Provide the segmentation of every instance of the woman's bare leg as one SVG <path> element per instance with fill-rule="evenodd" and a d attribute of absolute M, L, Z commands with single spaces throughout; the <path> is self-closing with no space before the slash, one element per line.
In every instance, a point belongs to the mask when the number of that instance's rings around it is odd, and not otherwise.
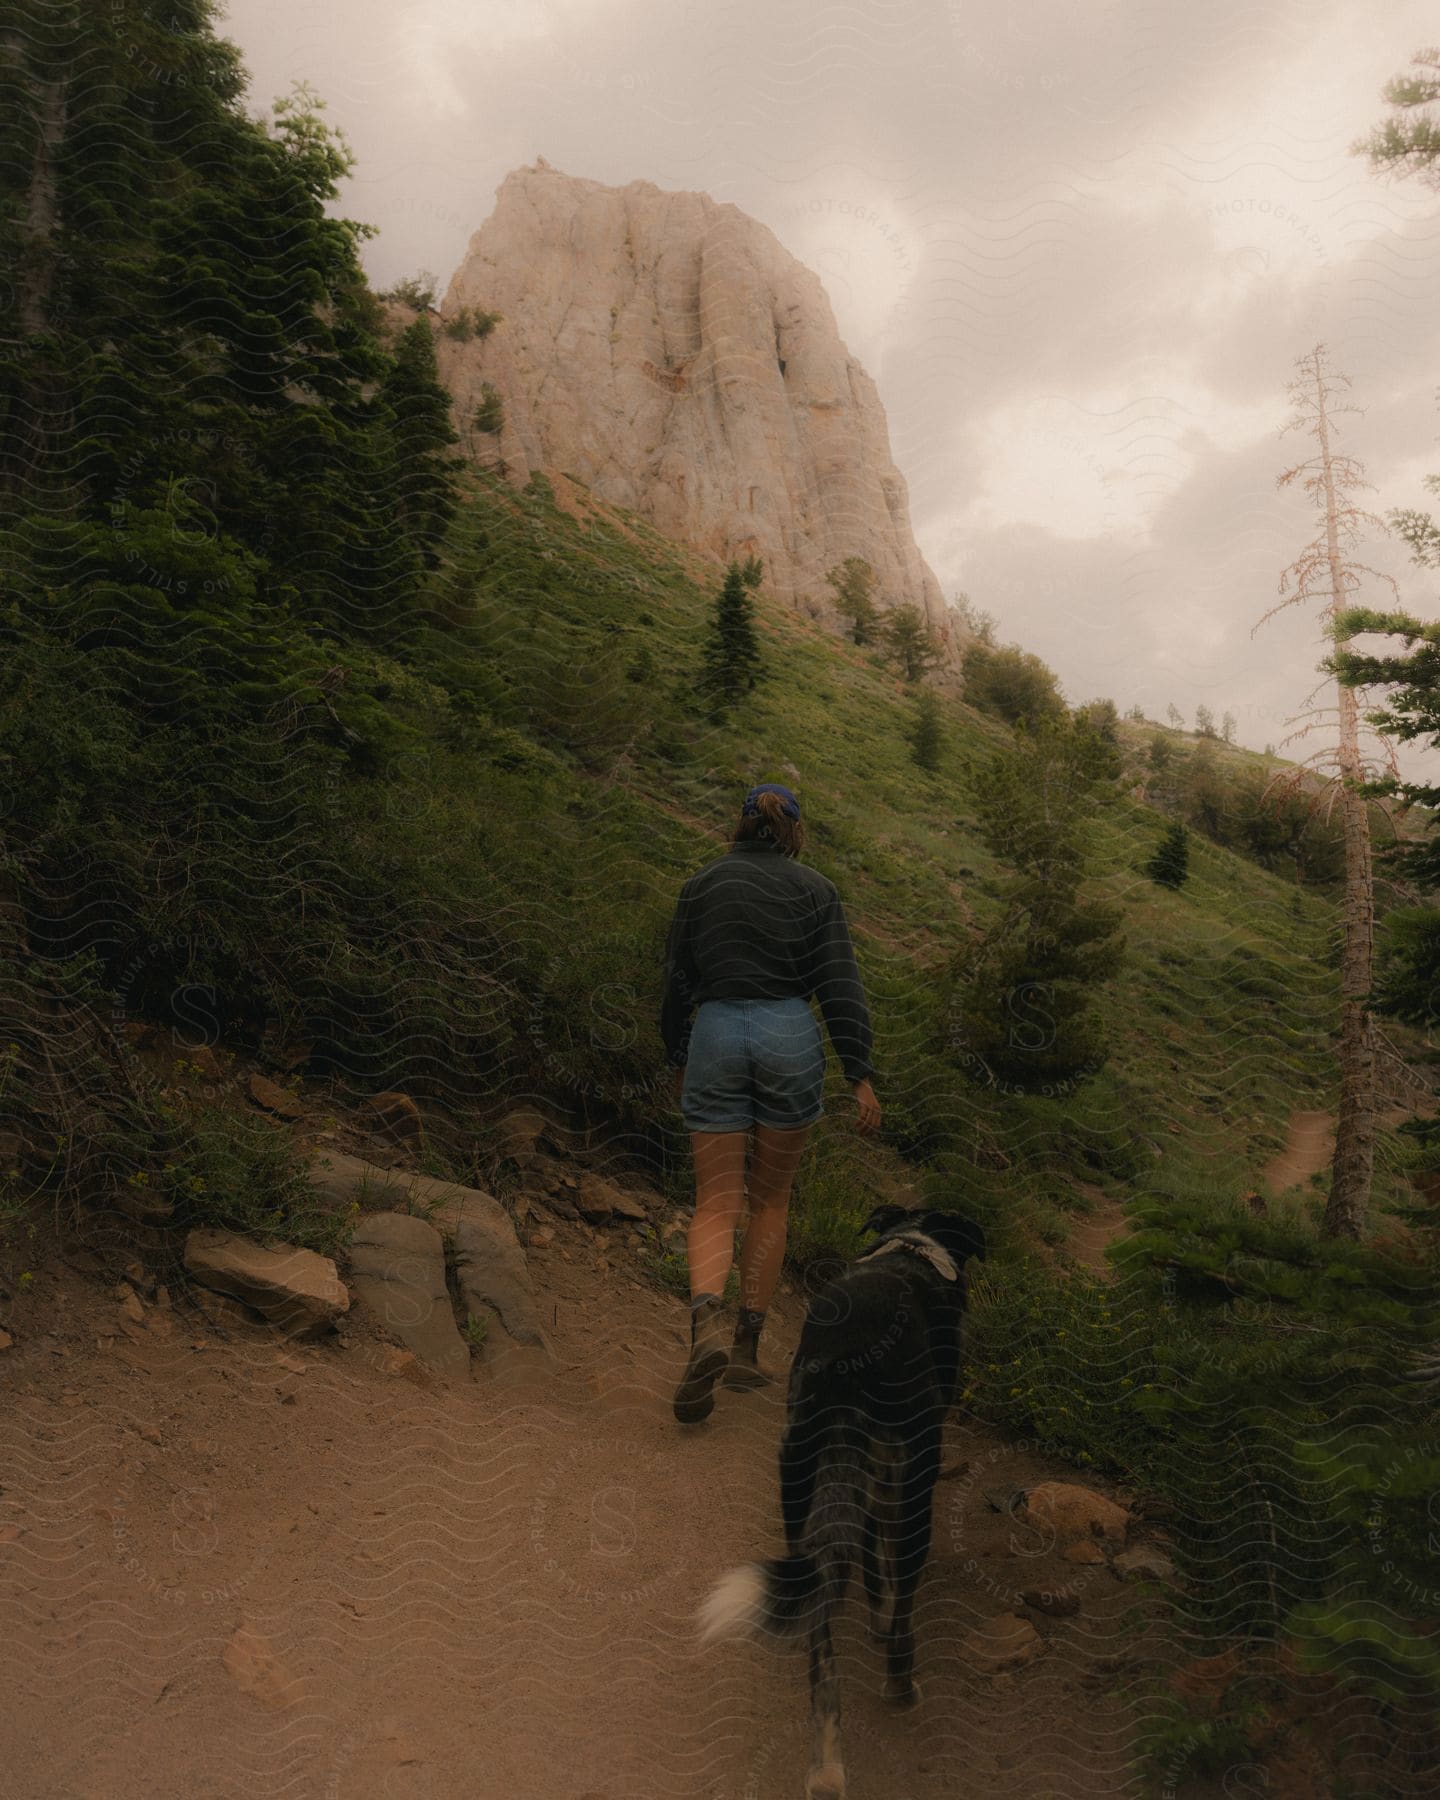
<path fill-rule="evenodd" d="M 740 1305 L 751 1313 L 765 1312 L 780 1276 L 785 1246 L 789 1204 L 794 1178 L 812 1129 L 808 1126 L 790 1129 L 757 1126 L 749 1183 L 749 1213 L 740 1260 Z"/>
<path fill-rule="evenodd" d="M 722 1299 L 734 1257 L 734 1234 L 743 1198 L 747 1132 L 692 1133 L 697 1201 L 687 1240 L 692 1311 L 691 1342 L 688 1360 L 671 1404 L 678 1423 L 694 1424 L 708 1417 L 713 1407 L 713 1387 L 728 1362 L 720 1319 Z"/>
<path fill-rule="evenodd" d="M 747 1131 L 728 1132 L 695 1132 L 691 1134 L 695 1181 L 695 1208 L 687 1239 L 691 1297 L 707 1292 L 722 1297 L 734 1258 L 734 1236 L 744 1198 Z"/>

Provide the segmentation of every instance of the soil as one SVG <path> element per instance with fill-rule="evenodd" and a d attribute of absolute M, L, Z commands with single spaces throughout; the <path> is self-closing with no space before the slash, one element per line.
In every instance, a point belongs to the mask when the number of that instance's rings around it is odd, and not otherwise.
<path fill-rule="evenodd" d="M 1281 1193 L 1308 1182 L 1312 1175 L 1321 1172 L 1330 1165 L 1334 1149 L 1334 1117 L 1329 1111 L 1301 1111 L 1291 1114 L 1286 1145 L 1262 1172 L 1262 1180 L 1274 1193 Z"/>
<path fill-rule="evenodd" d="M 694 1610 L 719 1573 L 779 1548 L 775 1464 L 784 1390 L 722 1394 L 711 1421 L 682 1430 L 668 1411 L 689 1316 L 681 1301 L 651 1284 L 618 1236 L 559 1219 L 529 1252 L 559 1356 L 540 1388 L 507 1386 L 484 1369 L 455 1386 L 421 1385 L 388 1370 L 383 1333 L 355 1311 L 325 1343 L 287 1344 L 258 1323 L 207 1323 L 182 1291 L 128 1311 L 90 1261 L 41 1255 L 4 1316 L 14 1344 L 0 1353 L 0 1540 L 8 1722 L 0 1727 L 5 1793 L 17 1800 L 253 1800 L 254 1795 L 406 1800 L 799 1800 L 807 1761 L 805 1652 L 749 1642 L 697 1649 Z M 839 1631 L 851 1800 L 1025 1800 L 1139 1795 L 1133 1732 L 1157 1675 L 1184 1656 L 1158 1590 L 1125 1586 L 1105 1562 L 1079 1567 L 995 1505 L 1042 1479 L 1078 1479 L 1061 1460 L 962 1421 L 951 1429 L 918 1615 L 921 1704 L 908 1714 L 888 1708 L 857 1596 Z M 1042 1654 L 1009 1673 L 984 1673 L 966 1639 L 978 1626 L 1013 1611 L 1034 1625 Z M 802 1301 L 783 1294 L 763 1342 L 771 1367 L 784 1369 L 799 1329 Z M 1074 1596 L 1079 1610 L 1062 1617 L 1025 1602 L 1026 1589 Z"/>

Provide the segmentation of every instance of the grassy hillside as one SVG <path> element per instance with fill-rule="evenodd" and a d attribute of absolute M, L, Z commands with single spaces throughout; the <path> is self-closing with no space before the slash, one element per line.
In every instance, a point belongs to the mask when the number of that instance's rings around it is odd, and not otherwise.
<path fill-rule="evenodd" d="M 475 945 L 474 1006 L 485 1017 L 488 1084 L 555 1097 L 631 1150 L 672 1163 L 681 1147 L 655 1032 L 660 947 L 682 877 L 722 848 L 743 788 L 758 779 L 786 779 L 802 793 L 811 835 L 809 857 L 845 895 L 874 1005 L 889 1154 L 924 1161 L 997 1220 L 1023 1209 L 1046 1237 L 1059 1237 L 1058 1209 L 1084 1203 L 1077 1181 L 1243 1191 L 1282 1142 L 1291 1110 L 1328 1104 L 1336 980 L 1326 954 L 1331 904 L 1287 879 L 1196 837 L 1188 885 L 1172 894 L 1139 872 L 1163 832 L 1162 815 L 1128 797 L 1124 780 L 1107 796 L 1094 837 L 1093 889 L 1124 910 L 1125 970 L 1102 999 L 1115 1050 L 1097 1079 L 1061 1096 L 1004 1095 L 973 1084 L 948 1048 L 942 977 L 953 953 L 992 916 L 1003 877 L 976 833 L 970 771 L 1006 730 L 952 697 L 945 702 L 947 749 L 935 776 L 914 767 L 905 737 L 914 699 L 878 658 L 761 599 L 768 679 L 722 723 L 706 719 L 690 686 L 719 576 L 633 519 L 593 502 L 577 482 L 535 482 L 525 493 L 476 474 L 454 530 L 452 594 L 419 660 L 447 698 L 439 713 L 421 697 L 405 715 L 420 739 L 384 776 L 388 801 L 365 825 L 363 865 L 411 863 L 475 899 L 492 937 Z M 824 1215 L 832 1163 L 843 1165 L 857 1212 L 886 1170 L 840 1132 L 821 1150 L 809 1184 Z"/>

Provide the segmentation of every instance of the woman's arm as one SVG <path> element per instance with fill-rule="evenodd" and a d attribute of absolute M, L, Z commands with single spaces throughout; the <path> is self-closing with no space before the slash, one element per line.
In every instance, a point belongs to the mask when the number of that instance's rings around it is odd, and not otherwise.
<path fill-rule="evenodd" d="M 873 1090 L 868 1087 L 874 1072 L 872 1060 L 873 1038 L 870 1015 L 842 903 L 834 892 L 818 913 L 812 949 L 812 983 L 834 1051 L 865 1112 L 865 1102 L 858 1090 L 862 1083 L 868 1091 L 869 1105 L 874 1106 Z"/>

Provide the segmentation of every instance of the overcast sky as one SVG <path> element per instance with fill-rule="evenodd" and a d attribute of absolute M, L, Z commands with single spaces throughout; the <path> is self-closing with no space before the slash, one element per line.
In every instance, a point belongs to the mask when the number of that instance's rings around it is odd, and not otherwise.
<path fill-rule="evenodd" d="M 962 589 L 1058 671 L 1069 699 L 1235 712 L 1242 743 L 1274 743 L 1316 679 L 1316 624 L 1294 612 L 1249 636 L 1313 525 L 1303 495 L 1274 484 L 1305 443 L 1280 435 L 1294 358 L 1323 339 L 1365 413 L 1345 422 L 1344 444 L 1367 463 L 1376 509 L 1431 504 L 1421 477 L 1440 468 L 1440 192 L 1376 175 L 1348 147 L 1386 113 L 1379 88 L 1440 34 L 1439 0 L 795 0 L 228 0 L 219 28 L 244 50 L 258 108 L 304 77 L 317 87 L 360 158 L 343 210 L 381 227 L 365 258 L 378 284 L 427 266 L 446 284 L 507 171 L 542 154 L 559 170 L 609 183 L 700 189 L 757 217 L 824 280 L 846 342 L 878 381 L 921 548 L 949 596 Z M 1440 580 L 1381 537 L 1365 558 L 1398 576 L 1402 601 L 1425 617 L 1440 615 Z"/>

